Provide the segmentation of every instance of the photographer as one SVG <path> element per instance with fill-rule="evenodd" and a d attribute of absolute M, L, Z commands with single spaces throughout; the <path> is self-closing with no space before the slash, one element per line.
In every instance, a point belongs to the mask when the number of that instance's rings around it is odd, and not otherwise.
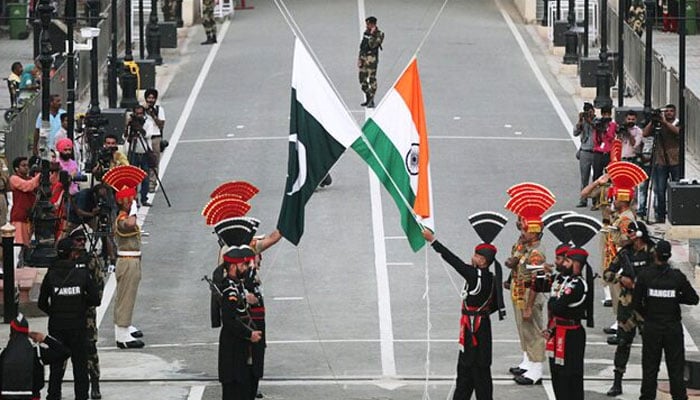
<path fill-rule="evenodd" d="M 99 181 L 104 174 L 108 170 L 116 166 L 123 165 L 130 165 L 126 155 L 118 150 L 118 138 L 112 134 L 108 134 L 104 136 L 103 147 L 98 152 L 97 157 L 98 161 L 91 171 Z"/>
<path fill-rule="evenodd" d="M 73 158 L 73 141 L 67 138 L 57 140 L 56 148 L 59 153 L 58 164 L 60 165 L 60 169 L 67 172 L 71 180 L 69 191 L 70 195 L 76 194 L 80 189 L 75 181 L 87 181 L 80 173 L 80 169 L 77 163 Z"/>
<path fill-rule="evenodd" d="M 154 124 L 145 124 L 152 128 L 155 127 L 151 133 L 151 148 L 154 154 L 154 167 L 150 169 L 149 176 L 149 192 L 153 193 L 155 191 L 157 183 L 156 176 L 158 173 L 158 169 L 161 153 L 161 141 L 165 147 L 167 145 L 167 141 L 162 141 L 162 136 L 164 131 L 165 115 L 163 108 L 160 104 L 156 104 L 158 97 L 158 91 L 152 87 L 146 90 L 144 95 L 146 104 L 144 105 L 147 119 L 153 120 Z"/>
<path fill-rule="evenodd" d="M 116 205 L 113 200 L 111 190 L 107 185 L 101 184 L 97 184 L 91 188 L 83 189 L 71 198 L 68 216 L 68 223 L 65 232 L 70 232 L 83 225 L 89 226 L 92 230 L 94 235 L 102 239 L 103 257 L 108 260 L 110 265 L 113 265 L 116 258 L 113 243 L 113 233 L 112 226 L 114 219 L 113 215 L 116 211 Z"/>
<path fill-rule="evenodd" d="M 626 161 L 641 165 L 641 157 L 643 142 L 643 134 L 641 129 L 637 125 L 637 116 L 635 111 L 630 110 L 626 113 L 625 120 L 625 125 L 618 127 L 617 137 L 622 143 L 622 161 Z"/>
<path fill-rule="evenodd" d="M 23 255 L 27 246 L 29 245 L 31 236 L 31 228 L 29 220 L 30 216 L 30 209 L 33 207 L 36 200 L 36 190 L 39 186 L 41 174 L 36 172 L 31 178 L 29 163 L 26 157 L 18 157 L 14 159 L 12 164 L 14 173 L 9 179 L 9 185 L 12 192 L 13 203 L 10 213 L 10 223 L 16 227 L 14 244 L 22 245 L 22 250 L 18 259 L 23 261 Z"/>
<path fill-rule="evenodd" d="M 664 223 L 666 215 L 666 194 L 668 178 L 676 182 L 680 177 L 680 171 L 679 154 L 680 150 L 679 129 L 679 122 L 676 118 L 676 106 L 668 103 L 663 109 L 652 110 L 650 120 L 644 128 L 643 137 L 654 137 L 651 177 L 655 196 L 655 223 Z"/>
<path fill-rule="evenodd" d="M 579 119 L 573 133 L 574 136 L 580 136 L 581 144 L 577 156 L 579 163 L 581 178 L 581 190 L 586 187 L 589 183 L 591 175 L 591 170 L 593 166 L 593 126 L 592 122 L 595 117 L 595 111 L 594 107 L 591 103 L 585 102 L 583 107 L 583 111 L 579 113 Z M 582 197 L 576 207 L 587 207 L 587 198 Z"/>
<path fill-rule="evenodd" d="M 610 160 L 610 153 L 617 130 L 617 123 L 611 119 L 612 111 L 611 106 L 601 107 L 601 117 L 597 118 L 593 121 L 594 129 L 594 133 L 593 140 L 594 144 L 593 149 L 593 179 L 596 180 L 602 175 L 605 168 L 608 164 Z M 598 207 L 597 203 L 594 199 L 594 204 L 591 210 L 596 211 Z"/>
<path fill-rule="evenodd" d="M 140 185 L 140 205 L 147 206 L 152 205 L 148 202 L 149 182 L 148 172 L 154 165 L 153 152 L 149 144 L 151 136 L 154 130 L 155 121 L 145 116 L 145 108 L 138 104 L 133 110 L 127 127 L 126 138 L 128 145 L 128 159 L 131 165 L 136 166 L 147 172 L 146 176 Z"/>

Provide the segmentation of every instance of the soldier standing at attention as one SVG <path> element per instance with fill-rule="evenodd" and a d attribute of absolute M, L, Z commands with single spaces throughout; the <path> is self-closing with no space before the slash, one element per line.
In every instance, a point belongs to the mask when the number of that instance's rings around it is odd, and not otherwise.
<path fill-rule="evenodd" d="M 371 16 L 365 19 L 366 27 L 360 46 L 358 61 L 359 75 L 359 79 L 362 89 L 366 97 L 366 101 L 360 105 L 372 109 L 374 106 L 374 96 L 377 88 L 376 75 L 378 64 L 378 54 L 384 39 L 384 33 L 378 29 L 376 17 Z"/>
<path fill-rule="evenodd" d="M 202 42 L 201 45 L 206 45 L 213 44 L 217 43 L 216 32 L 216 22 L 214 18 L 214 11 L 216 0 L 203 0 L 202 7 L 202 25 L 205 31 L 207 37 L 206 41 Z"/>

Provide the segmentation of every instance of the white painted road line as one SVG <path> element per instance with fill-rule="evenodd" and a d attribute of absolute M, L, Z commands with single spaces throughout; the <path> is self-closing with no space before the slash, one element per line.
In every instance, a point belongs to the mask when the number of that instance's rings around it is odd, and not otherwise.
<path fill-rule="evenodd" d="M 207 387 L 203 386 L 192 386 L 188 395 L 187 400 L 201 400 L 203 396 L 205 388 Z"/>
<path fill-rule="evenodd" d="M 578 148 L 580 144 L 580 139 L 573 136 L 573 125 L 551 87 L 540 70 L 535 61 L 533 56 L 523 38 L 517 29 L 511 18 L 505 10 L 499 0 L 494 1 L 499 9 L 499 10 L 521 50 L 523 55 L 557 114 L 574 144 Z"/>
<path fill-rule="evenodd" d="M 498 136 L 460 136 L 438 135 L 431 135 L 430 140 L 464 140 L 493 141 L 531 141 L 554 142 L 567 142 L 571 140 L 567 138 L 527 137 L 527 136 L 508 137 Z M 288 137 L 270 136 L 266 136 L 262 137 L 237 137 L 215 138 L 191 139 L 183 139 L 178 143 L 185 144 L 211 143 L 226 142 L 255 141 L 267 141 L 288 140 Z"/>
<path fill-rule="evenodd" d="M 411 262 L 389 262 L 388 261 L 387 266 L 412 266 L 415 265 Z"/>
<path fill-rule="evenodd" d="M 297 301 L 302 300 L 305 298 L 303 297 L 273 297 L 272 300 L 277 301 Z"/>
<path fill-rule="evenodd" d="M 162 180 L 164 176 L 171 158 L 174 153 L 196 101 L 203 84 L 208 74 L 212 64 L 219 50 L 230 24 L 230 20 L 226 20 L 221 26 L 220 41 L 212 46 L 192 89 L 179 118 L 169 142 L 172 149 L 162 155 L 159 165 L 159 179 Z M 99 327 L 106 311 L 110 304 L 116 288 L 116 282 L 115 275 L 111 274 L 108 278 L 104 289 L 102 302 L 96 313 L 96 324 Z M 141 223 L 146 217 L 150 207 L 142 207 L 138 216 Z"/>

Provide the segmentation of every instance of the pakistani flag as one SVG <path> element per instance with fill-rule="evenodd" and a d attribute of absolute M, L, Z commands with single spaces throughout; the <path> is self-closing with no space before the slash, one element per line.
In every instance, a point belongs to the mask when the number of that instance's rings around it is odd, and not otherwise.
<path fill-rule="evenodd" d="M 292 79 L 288 172 L 285 192 L 277 226 L 283 236 L 295 245 L 299 244 L 304 228 L 304 208 L 314 191 L 346 149 L 361 135 L 361 131 L 344 106 L 302 43 L 297 38 L 295 44 Z"/>
<path fill-rule="evenodd" d="M 362 129 L 364 136 L 353 142 L 352 147 L 370 166 L 393 199 L 399 210 L 402 227 L 413 251 L 417 251 L 426 243 L 421 233 L 423 226 L 433 229 L 432 195 L 430 178 L 428 137 L 417 61 L 414 57 L 395 85 L 385 96 L 372 116 L 366 122 Z"/>

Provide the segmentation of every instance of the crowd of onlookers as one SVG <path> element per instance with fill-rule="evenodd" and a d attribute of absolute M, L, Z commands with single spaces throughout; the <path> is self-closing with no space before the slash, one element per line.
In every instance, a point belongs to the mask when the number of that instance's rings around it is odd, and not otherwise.
<path fill-rule="evenodd" d="M 611 107 L 603 107 L 597 117 L 595 107 L 590 103 L 584 103 L 583 111 L 579 113 L 579 118 L 574 130 L 574 135 L 580 138 L 581 144 L 576 156 L 579 162 L 581 180 L 580 189 L 585 188 L 589 183 L 598 179 L 604 174 L 605 168 L 609 163 L 614 140 L 619 139 L 622 144 L 621 161 L 631 162 L 641 167 L 651 179 L 638 186 L 637 190 L 635 211 L 638 217 L 646 220 L 648 210 L 654 210 L 653 219 L 648 219 L 652 223 L 663 224 L 666 220 L 667 213 L 666 200 L 666 193 L 669 180 L 676 181 L 680 180 L 679 148 L 679 122 L 676 116 L 676 106 L 669 103 L 661 109 L 654 110 L 646 119 L 644 125 L 640 125 L 640 119 L 636 111 L 629 111 L 620 117 L 621 125 L 613 119 Z M 587 198 L 582 197 L 576 207 L 588 207 Z M 599 199 L 592 199 L 591 210 L 598 210 Z M 653 208 L 648 200 L 653 193 Z"/>

